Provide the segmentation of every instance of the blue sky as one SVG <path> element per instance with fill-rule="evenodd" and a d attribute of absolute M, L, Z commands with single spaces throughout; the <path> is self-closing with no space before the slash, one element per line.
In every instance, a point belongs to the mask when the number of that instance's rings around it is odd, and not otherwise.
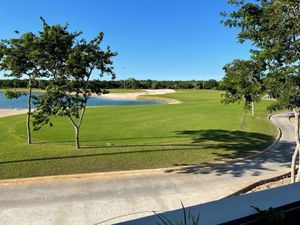
<path fill-rule="evenodd" d="M 3 0 L 1 4 L 0 23 L 0 39 L 15 37 L 14 30 L 22 32 L 31 31 L 35 32 L 41 29 L 41 22 L 38 17 L 43 16 L 49 24 L 59 23 L 64 24 L 68 22 L 72 31 L 79 30 L 84 32 L 83 36 L 88 39 L 93 38 L 100 30 L 105 33 L 104 45 L 108 45 L 120 54 L 114 59 L 115 71 L 118 79 L 133 77 L 137 79 L 175 80 L 204 79 L 221 79 L 223 75 L 222 67 L 227 63 L 236 58 L 248 58 L 249 44 L 243 45 L 236 43 L 236 31 L 225 27 L 221 23 L 220 12 L 230 10 L 226 0 L 126 0 L 44 0 Z"/>

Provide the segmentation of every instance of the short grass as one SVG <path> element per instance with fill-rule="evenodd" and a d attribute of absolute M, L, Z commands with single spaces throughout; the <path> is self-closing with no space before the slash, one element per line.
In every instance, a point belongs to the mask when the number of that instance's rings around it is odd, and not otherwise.
<path fill-rule="evenodd" d="M 166 95 L 166 97 L 178 99 L 182 104 L 173 104 L 133 106 L 89 107 L 86 114 L 81 131 L 81 141 L 82 149 L 76 151 L 73 141 L 74 131 L 67 118 L 55 118 L 53 127 L 46 126 L 41 130 L 33 133 L 33 145 L 26 145 L 25 126 L 25 115 L 0 118 L 0 179 L 21 177 L 94 172 L 169 167 L 177 165 L 195 164 L 249 155 L 262 150 L 271 143 L 276 135 L 276 130 L 266 119 L 267 113 L 265 109 L 268 102 L 263 102 L 257 105 L 257 115 L 254 119 L 249 113 L 245 113 L 241 104 L 225 105 L 220 104 L 220 91 L 180 90 L 175 93 Z"/>

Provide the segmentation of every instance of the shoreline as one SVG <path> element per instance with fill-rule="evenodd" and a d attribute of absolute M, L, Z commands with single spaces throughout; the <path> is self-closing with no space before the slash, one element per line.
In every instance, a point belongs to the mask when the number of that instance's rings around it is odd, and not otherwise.
<path fill-rule="evenodd" d="M 128 100 L 136 100 L 155 101 L 162 101 L 167 103 L 168 104 L 177 104 L 181 103 L 181 102 L 175 99 L 168 98 L 155 96 L 156 95 L 162 95 L 170 93 L 175 93 L 175 90 L 171 89 L 154 89 L 149 90 L 144 90 L 139 92 L 125 93 L 112 93 L 100 95 L 100 96 L 96 95 L 92 95 L 92 97 L 107 98 L 111 99 Z M 3 117 L 16 115 L 25 114 L 27 111 L 27 109 L 6 109 L 0 108 L 0 118 Z"/>
<path fill-rule="evenodd" d="M 3 117 L 16 115 L 25 114 L 27 111 L 27 109 L 6 109 L 0 108 L 0 118 Z"/>

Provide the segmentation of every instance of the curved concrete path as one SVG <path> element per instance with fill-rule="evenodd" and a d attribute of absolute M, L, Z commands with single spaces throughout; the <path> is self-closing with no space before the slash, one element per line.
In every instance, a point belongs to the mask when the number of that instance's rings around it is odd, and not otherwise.
<path fill-rule="evenodd" d="M 162 170 L 121 173 L 110 173 L 102 175 L 77 179 L 70 179 L 34 181 L 30 181 L 23 183 L 0 183 L 0 224 L 11 225 L 23 224 L 21 225 L 74 224 L 79 225 L 112 224 L 153 214 L 151 211 L 165 211 L 180 208 L 180 200 L 187 207 L 205 202 L 219 199 L 255 182 L 289 172 L 290 161 L 294 146 L 293 125 L 289 123 L 289 113 L 273 115 L 270 119 L 282 129 L 282 136 L 280 141 L 269 150 L 257 156 L 217 166 L 185 167 L 185 168 Z"/>

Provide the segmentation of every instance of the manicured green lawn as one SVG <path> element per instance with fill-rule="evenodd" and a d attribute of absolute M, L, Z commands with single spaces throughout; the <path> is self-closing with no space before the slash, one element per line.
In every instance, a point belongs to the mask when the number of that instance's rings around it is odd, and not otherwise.
<path fill-rule="evenodd" d="M 45 127 L 41 130 L 33 133 L 33 145 L 26 145 L 25 128 L 25 115 L 0 118 L 0 179 L 8 178 L 77 173 L 168 167 L 176 165 L 210 162 L 226 158 L 233 158 L 248 155 L 264 149 L 271 143 L 276 135 L 276 130 L 266 119 L 267 113 L 265 109 L 267 102 L 263 102 L 257 106 L 257 115 L 254 119 L 249 113 L 244 113 L 242 105 L 237 104 L 225 106 L 220 103 L 220 91 L 180 90 L 175 93 L 163 96 L 177 99 L 182 102 L 181 104 L 134 106 L 89 107 L 81 131 L 81 141 L 82 149 L 75 150 L 73 140 L 73 129 L 66 118 L 59 118 L 54 121 L 54 127 Z"/>

